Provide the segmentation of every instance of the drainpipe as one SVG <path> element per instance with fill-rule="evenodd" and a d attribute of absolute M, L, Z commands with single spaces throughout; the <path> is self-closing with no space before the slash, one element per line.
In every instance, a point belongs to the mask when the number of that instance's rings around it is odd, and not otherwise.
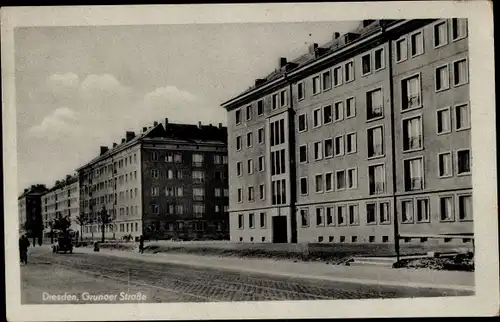
<path fill-rule="evenodd" d="M 387 37 L 388 49 L 388 57 L 389 61 L 388 65 L 389 75 L 390 83 L 389 81 L 390 101 L 391 129 L 391 150 L 392 178 L 392 190 L 394 210 L 393 220 L 394 236 L 395 250 L 398 264 L 400 260 L 400 240 L 398 219 L 397 202 L 396 194 L 397 184 L 396 175 L 395 136 L 395 115 L 394 100 L 393 67 L 392 36 Z M 385 33 L 385 28 L 382 26 L 382 33 Z"/>
<path fill-rule="evenodd" d="M 289 79 L 287 74 L 285 74 L 285 78 L 289 83 L 289 101 L 290 103 L 288 115 L 288 133 L 289 137 L 288 144 L 289 155 L 290 191 L 290 209 L 291 231 L 291 243 L 298 243 L 297 226 L 296 201 L 297 195 L 296 174 L 296 170 L 295 133 L 295 113 L 293 103 L 293 88 L 292 83 Z"/>

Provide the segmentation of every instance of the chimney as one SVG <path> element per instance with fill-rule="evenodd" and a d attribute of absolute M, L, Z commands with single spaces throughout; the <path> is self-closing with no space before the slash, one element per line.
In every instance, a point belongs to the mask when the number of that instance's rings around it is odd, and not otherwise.
<path fill-rule="evenodd" d="M 334 32 L 333 37 L 334 40 L 338 39 L 340 37 L 340 33 L 338 32 Z"/>
<path fill-rule="evenodd" d="M 145 132 L 147 131 L 147 127 L 143 127 L 142 129 L 144 133 Z"/>
<path fill-rule="evenodd" d="M 219 129 L 223 128 L 222 127 L 222 123 L 219 123 L 218 126 Z"/>
<path fill-rule="evenodd" d="M 285 57 L 281 57 L 280 60 L 280 68 L 282 68 L 287 65 L 287 58 Z"/>
<path fill-rule="evenodd" d="M 256 87 L 261 85 L 261 84 L 265 83 L 266 79 L 256 79 L 255 81 L 255 85 Z"/>
<path fill-rule="evenodd" d="M 126 131 L 126 141 L 128 142 L 132 140 L 135 136 L 135 133 L 131 131 Z"/>
<path fill-rule="evenodd" d="M 100 146 L 100 155 L 102 155 L 108 151 L 108 147 L 106 146 Z"/>
<path fill-rule="evenodd" d="M 117 145 L 117 143 L 113 142 L 113 147 L 114 149 Z"/>
<path fill-rule="evenodd" d="M 309 54 L 314 54 L 318 47 L 318 44 L 316 43 L 312 43 L 314 44 L 309 45 Z"/>
<path fill-rule="evenodd" d="M 125 143 L 126 139 L 124 138 L 122 138 L 121 141 L 121 143 Z"/>
<path fill-rule="evenodd" d="M 362 23 L 363 28 L 367 27 L 368 26 L 374 22 L 376 20 L 363 20 Z"/>
<path fill-rule="evenodd" d="M 30 189 L 25 188 L 24 190 L 24 194 L 25 193 Z"/>
<path fill-rule="evenodd" d="M 69 175 L 66 175 L 66 180 L 67 180 L 71 179 L 71 175 L 67 174 Z"/>
<path fill-rule="evenodd" d="M 198 123 L 198 128 L 200 128 L 201 130 L 202 123 L 200 120 Z"/>
<path fill-rule="evenodd" d="M 165 118 L 164 123 L 165 121 L 164 129 L 165 127 L 165 131 L 168 127 L 169 122 L 168 118 Z"/>
<path fill-rule="evenodd" d="M 158 122 L 156 121 L 154 121 L 153 125 L 155 128 L 158 124 Z"/>

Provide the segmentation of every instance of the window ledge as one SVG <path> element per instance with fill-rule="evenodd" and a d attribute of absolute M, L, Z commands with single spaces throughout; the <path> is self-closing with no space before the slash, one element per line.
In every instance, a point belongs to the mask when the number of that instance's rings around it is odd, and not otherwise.
<path fill-rule="evenodd" d="M 457 127 L 456 132 L 466 131 L 471 129 L 471 127 L 469 126 L 465 127 L 458 129 Z"/>
<path fill-rule="evenodd" d="M 391 225 L 391 222 L 389 221 L 387 222 L 380 222 L 380 225 Z"/>
<path fill-rule="evenodd" d="M 383 119 L 384 117 L 384 115 L 376 117 L 375 117 L 368 119 L 368 117 L 366 121 L 367 123 Z"/>
<path fill-rule="evenodd" d="M 416 224 L 429 224 L 430 222 L 430 220 L 426 220 L 418 221 L 417 219 Z"/>
<path fill-rule="evenodd" d="M 460 177 L 471 176 L 472 174 L 471 172 L 467 172 L 465 173 L 457 173 L 457 176 Z"/>
<path fill-rule="evenodd" d="M 367 160 L 373 160 L 383 158 L 387 155 L 383 154 L 381 155 L 379 155 L 368 157 Z"/>
<path fill-rule="evenodd" d="M 437 134 L 438 136 L 443 135 L 449 134 L 453 131 L 450 130 L 448 131 L 438 133 L 437 131 Z"/>
<path fill-rule="evenodd" d="M 421 147 L 407 150 L 403 150 L 403 153 L 409 153 L 416 152 L 424 150 L 424 147 L 423 146 Z"/>
<path fill-rule="evenodd" d="M 416 110 L 421 109 L 423 108 L 423 104 L 419 104 L 421 105 L 415 107 L 404 109 L 401 108 L 401 113 L 405 113 Z"/>

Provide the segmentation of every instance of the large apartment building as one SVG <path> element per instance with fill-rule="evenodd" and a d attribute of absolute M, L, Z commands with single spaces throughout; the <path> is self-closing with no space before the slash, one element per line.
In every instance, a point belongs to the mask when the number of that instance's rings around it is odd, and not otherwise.
<path fill-rule="evenodd" d="M 44 225 L 44 230 L 46 235 L 50 233 L 51 229 L 51 224 L 59 213 L 60 216 L 70 218 L 71 224 L 70 229 L 79 234 L 80 232 L 80 225 L 77 219 L 79 215 L 79 181 L 77 175 L 68 175 L 65 179 L 56 181 L 53 187 L 49 189 L 42 197 L 42 218 Z"/>
<path fill-rule="evenodd" d="M 42 196 L 47 190 L 46 186 L 41 184 L 33 185 L 29 188 L 24 189 L 23 193 L 18 198 L 18 208 L 19 230 L 25 233 L 30 237 L 37 238 L 42 238 L 43 225 L 42 214 Z"/>
<path fill-rule="evenodd" d="M 112 148 L 102 147 L 98 157 L 78 169 L 80 184 L 80 208 L 88 220 L 83 232 L 84 237 L 102 236 L 99 213 L 105 209 L 113 221 L 105 225 L 105 238 L 120 238 L 131 236 L 136 239 L 141 235 L 153 238 L 190 238 L 203 237 L 222 238 L 228 234 L 228 215 L 227 128 L 222 126 L 181 124 L 169 123 L 167 118 L 164 123 L 154 122 L 153 126 L 143 128 L 141 133 L 127 132 L 120 144 L 114 143 Z"/>
<path fill-rule="evenodd" d="M 429 19 L 425 20 L 364 20 L 357 29 L 342 35 L 333 31 L 332 41 L 322 46 L 313 43 L 306 54 L 292 61 L 281 57 L 279 68 L 266 77 L 255 81 L 255 86 L 221 105 L 228 111 L 229 144 L 230 232 L 232 241 L 255 242 L 394 243 L 397 235 L 405 243 L 471 243 L 469 236 L 473 234 L 467 23 L 467 19 Z M 446 235 L 450 238 L 430 239 Z"/>

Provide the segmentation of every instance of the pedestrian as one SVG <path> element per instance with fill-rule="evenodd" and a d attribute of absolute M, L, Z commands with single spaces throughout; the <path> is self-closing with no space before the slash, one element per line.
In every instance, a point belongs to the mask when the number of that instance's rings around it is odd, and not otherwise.
<path fill-rule="evenodd" d="M 144 237 L 145 236 L 141 235 L 139 241 L 139 252 L 142 254 L 144 250 Z"/>
<path fill-rule="evenodd" d="M 19 240 L 19 246 L 21 263 L 23 263 L 27 264 L 27 254 L 28 248 L 30 245 L 29 239 L 25 236 L 27 235 L 22 235 Z"/>

